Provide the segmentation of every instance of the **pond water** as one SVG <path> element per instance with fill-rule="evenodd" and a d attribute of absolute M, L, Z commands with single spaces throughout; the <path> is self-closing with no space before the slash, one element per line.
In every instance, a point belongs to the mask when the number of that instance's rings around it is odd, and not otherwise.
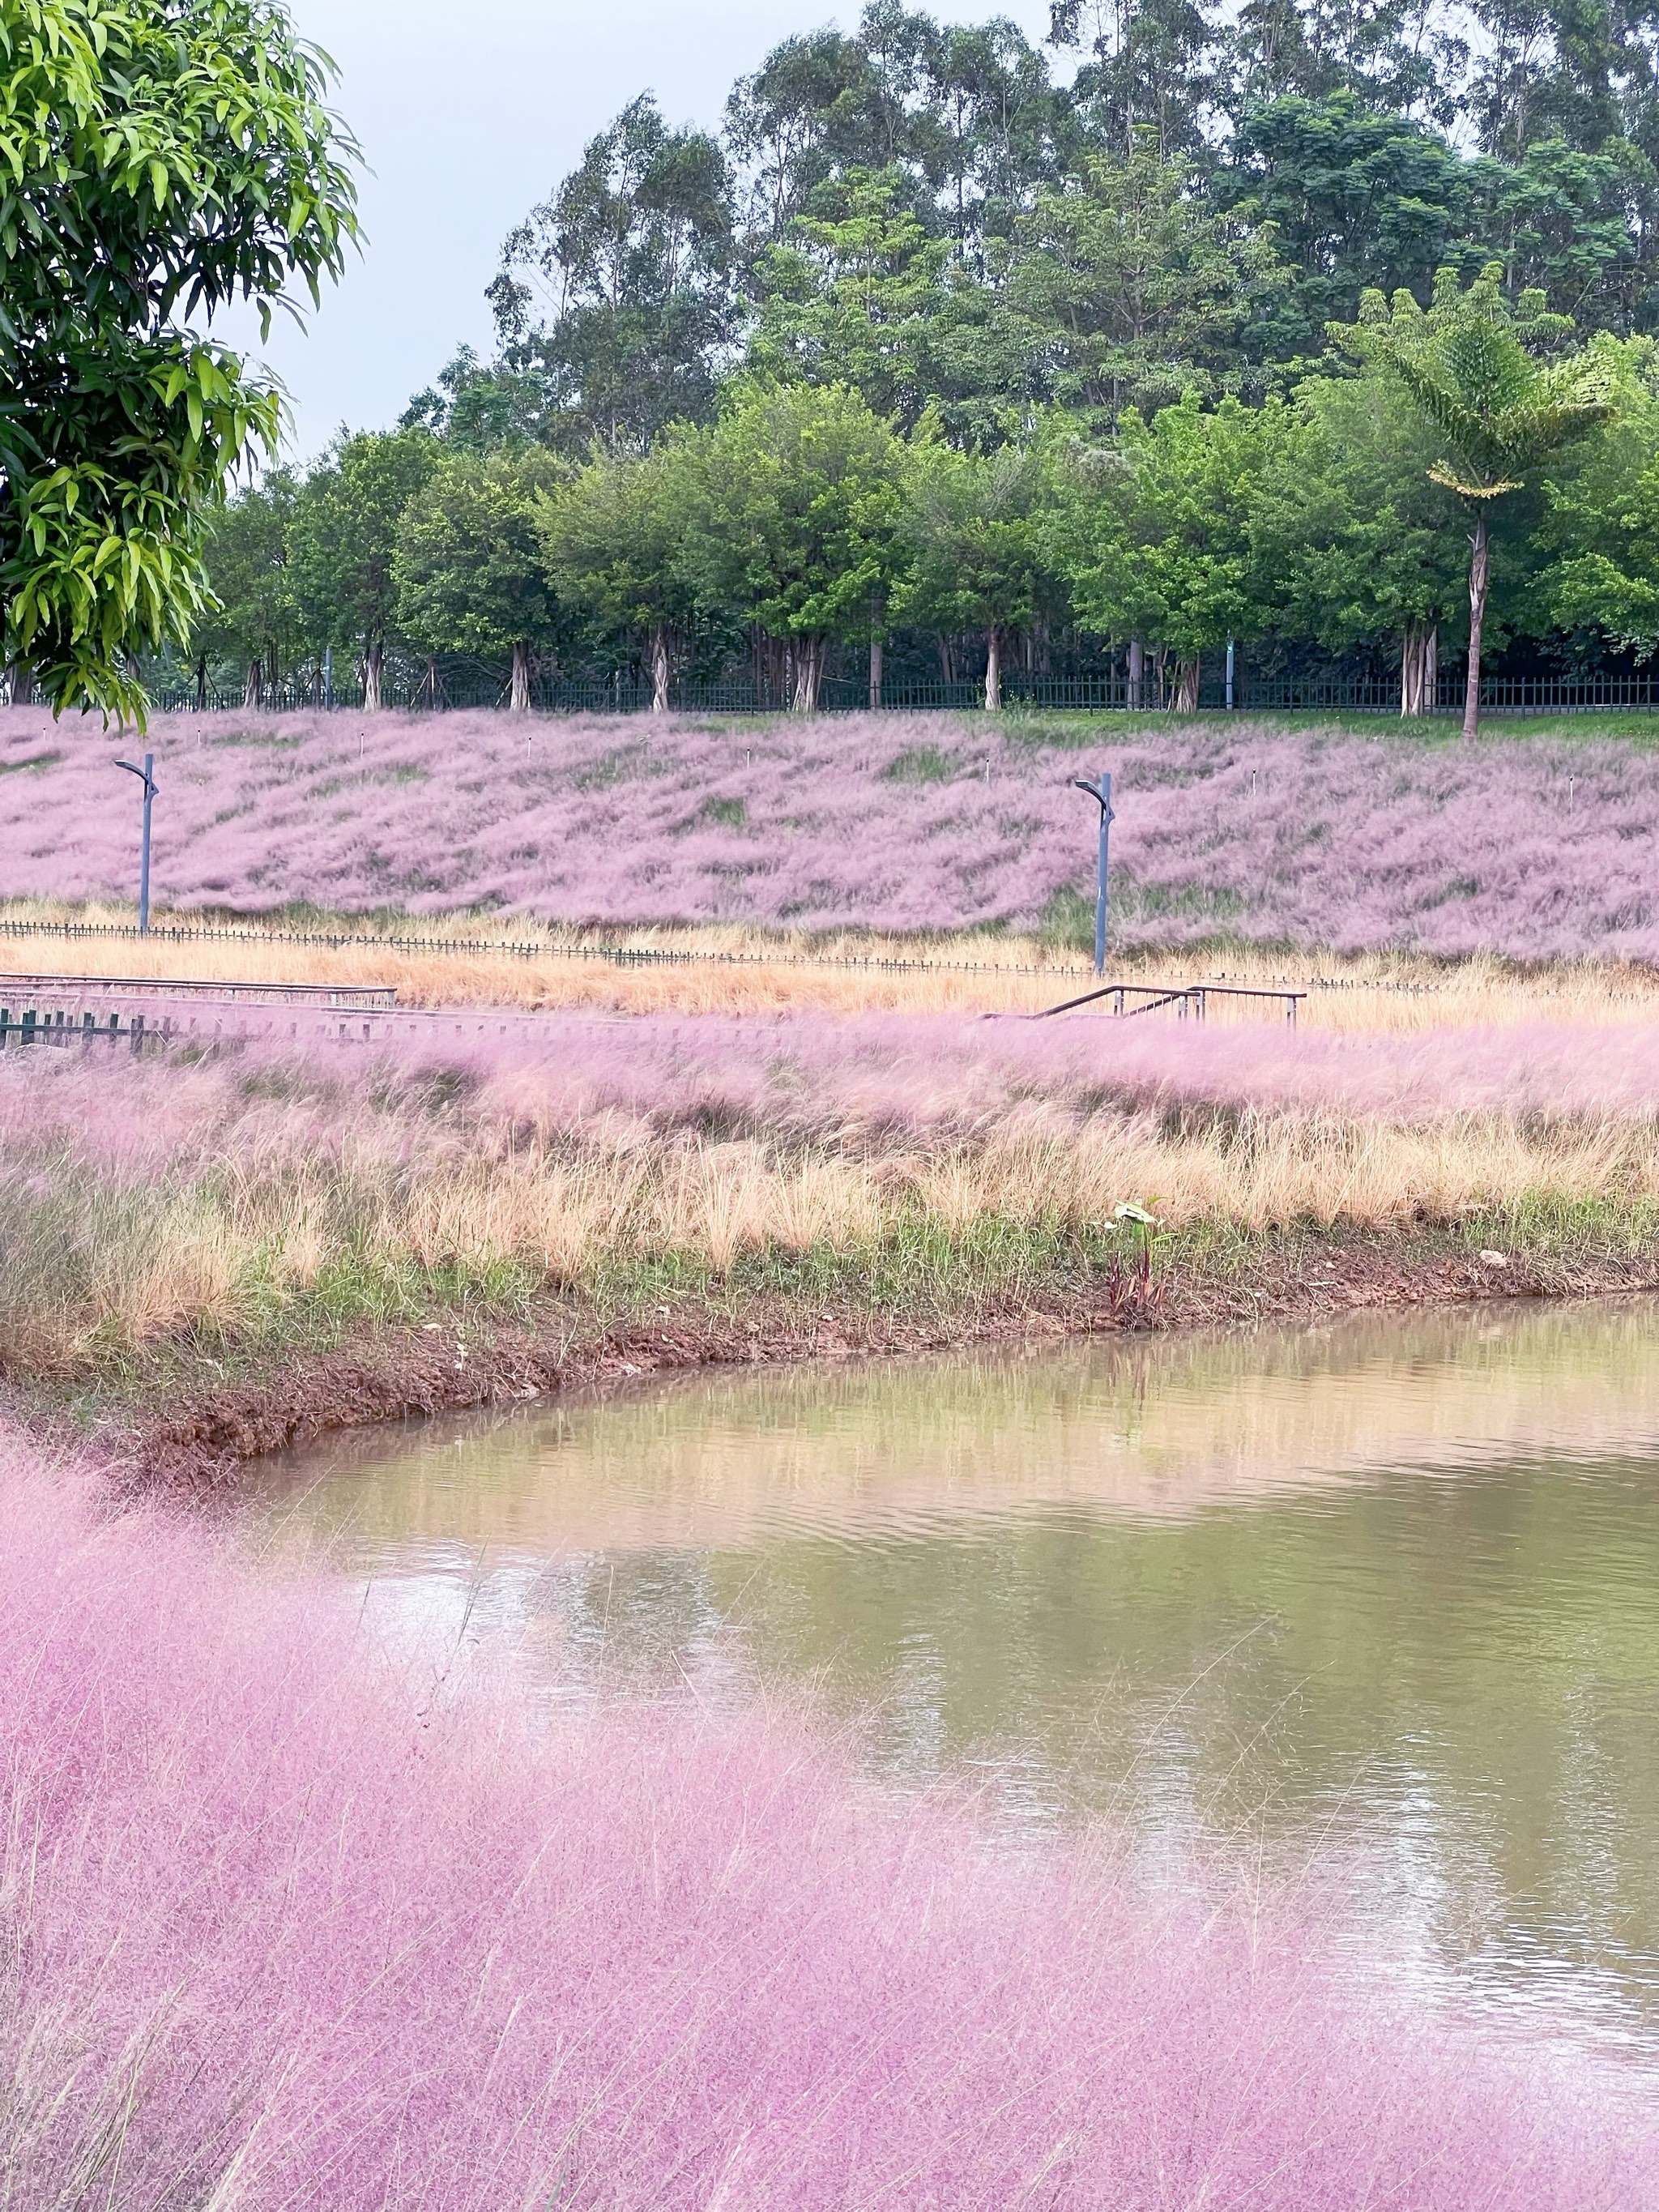
<path fill-rule="evenodd" d="M 260 1510 L 324 1534 L 384 1617 L 463 1638 L 507 1629 L 550 1696 L 586 1696 L 599 1681 L 709 1702 L 784 1682 L 860 1717 L 861 1756 L 902 1784 L 969 1778 L 994 1818 L 1023 1828 L 1105 1812 L 1150 1853 L 1202 1846 L 1336 1881 L 1380 1940 L 1509 2008 L 1568 2009 L 1589 2034 L 1659 2051 L 1659 1305 L 1634 1301 L 1358 1320 L 1318 1332 L 988 1351 L 922 1361 L 724 1372 L 599 1397 L 340 1436 L 268 1468 Z"/>

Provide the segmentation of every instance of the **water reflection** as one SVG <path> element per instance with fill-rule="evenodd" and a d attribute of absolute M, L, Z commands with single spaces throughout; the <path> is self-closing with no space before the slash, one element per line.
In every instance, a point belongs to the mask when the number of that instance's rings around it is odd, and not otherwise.
<path fill-rule="evenodd" d="M 869 1756 L 898 1777 L 974 1773 L 1006 1819 L 1047 1820 L 1079 1808 L 1115 1810 L 1144 1838 L 1229 1839 L 1247 1850 L 1352 1863 L 1389 1941 L 1475 1965 L 1495 1983 L 1659 2009 L 1659 1311 L 1634 1302 L 1360 1321 L 1316 1334 L 987 1352 L 912 1364 L 727 1374 L 611 1399 L 341 1437 L 272 1473 L 266 1505 L 326 1533 L 384 1606 L 455 1626 L 510 1626 L 550 1681 L 580 1686 L 600 1673 L 717 1695 L 763 1677 L 811 1680 L 828 1698 L 873 1711 Z"/>

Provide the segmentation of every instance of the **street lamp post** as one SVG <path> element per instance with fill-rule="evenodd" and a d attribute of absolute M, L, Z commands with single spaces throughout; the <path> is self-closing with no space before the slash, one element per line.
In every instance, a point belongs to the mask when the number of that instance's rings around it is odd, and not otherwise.
<path fill-rule="evenodd" d="M 1072 785 L 1095 799 L 1100 810 L 1095 939 L 1095 970 L 1097 975 L 1104 973 L 1108 905 L 1109 827 L 1115 817 L 1111 803 L 1111 774 L 1103 772 L 1096 783 L 1083 778 L 1072 778 Z"/>
<path fill-rule="evenodd" d="M 152 805 L 158 788 L 153 776 L 153 753 L 146 752 L 142 769 L 133 763 L 124 760 L 118 761 L 117 766 L 139 777 L 143 786 L 143 798 L 139 914 L 140 935 L 148 933 L 149 925 Z"/>

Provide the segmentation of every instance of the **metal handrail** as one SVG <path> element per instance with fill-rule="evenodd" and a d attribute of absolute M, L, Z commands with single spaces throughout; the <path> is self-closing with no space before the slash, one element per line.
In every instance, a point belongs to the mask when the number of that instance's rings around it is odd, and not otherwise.
<path fill-rule="evenodd" d="M 226 1001 L 270 1000 L 340 1006 L 391 1007 L 396 1005 L 396 987 L 388 985 L 348 985 L 68 975 L 55 973 L 0 973 L 0 988 L 10 994 L 83 998 L 98 994 L 167 998 L 183 997 L 216 999 Z"/>
<path fill-rule="evenodd" d="M 1206 999 L 1214 995 L 1273 1001 L 1285 1008 L 1287 1024 L 1293 1028 L 1297 1024 L 1298 1006 L 1310 994 L 1300 990 L 1203 983 L 1183 986 L 1117 982 L 1106 984 L 1025 1018 L 1032 1020 L 1049 1018 L 1109 997 L 1116 999 L 1115 1017 L 1131 1018 L 1170 1004 L 1181 1003 L 1183 1018 L 1190 1006 L 1195 1019 L 1205 1019 Z M 1143 1004 L 1127 1008 L 1124 1000 L 1131 994 L 1146 1001 Z"/>

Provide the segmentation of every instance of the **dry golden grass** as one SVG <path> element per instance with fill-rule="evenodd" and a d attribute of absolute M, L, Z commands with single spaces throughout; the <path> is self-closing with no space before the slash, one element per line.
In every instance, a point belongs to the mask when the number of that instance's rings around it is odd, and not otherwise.
<path fill-rule="evenodd" d="M 173 1082 L 161 1067 L 125 1063 L 97 1081 L 42 1085 L 58 1101 L 53 1127 L 15 1109 L 0 1173 L 0 1340 L 42 1360 L 73 1359 L 191 1330 L 278 1331 L 301 1310 L 412 1312 L 436 1297 L 520 1297 L 550 1284 L 590 1285 L 672 1261 L 720 1273 L 756 1255 L 863 1255 L 891 1272 L 888 1297 L 951 1295 L 1006 1231 L 1014 1241 L 997 1266 L 1054 1265 L 1057 1238 L 1099 1255 L 1120 1204 L 1150 1206 L 1173 1232 L 1252 1232 L 1302 1223 L 1360 1229 L 1595 1212 L 1600 1235 L 1636 1235 L 1659 1200 L 1659 1125 L 1641 1114 L 1356 1113 L 1285 1107 L 1182 1118 L 1139 1108 L 1081 1109 L 1057 1096 L 981 1104 L 947 1135 L 920 1127 L 856 1128 L 824 1101 L 736 1141 L 611 1110 L 526 1135 L 522 1116 L 472 1103 L 436 1117 L 416 1093 L 340 1085 L 320 1064 L 279 1106 L 243 1091 L 228 1064 Z M 0 967 L 14 971 L 394 985 L 404 1004 L 598 1006 L 620 1012 L 1035 1009 L 1086 985 L 1087 970 L 1027 939 L 976 936 L 936 943 L 785 940 L 735 928 L 617 933 L 608 944 L 722 957 L 635 968 L 594 957 L 574 932 L 541 932 L 528 957 L 488 950 L 495 923 L 454 923 L 477 949 L 400 952 L 384 942 L 408 922 L 331 949 L 260 933 L 203 943 L 4 933 L 4 923 L 67 918 L 40 905 L 0 907 Z M 1659 980 L 1644 969 L 1564 964 L 1525 973 L 1492 959 L 1443 963 L 1231 951 L 1218 959 L 1159 956 L 1119 968 L 1121 974 L 1308 989 L 1304 1025 L 1358 1035 L 1559 1022 L 1652 1022 L 1659 1013 Z M 161 1107 L 169 1135 L 138 1171 L 112 1167 L 95 1140 L 99 1120 L 148 1130 Z M 1278 1020 L 1219 1000 L 1212 1019 Z"/>
<path fill-rule="evenodd" d="M 434 1128 L 394 1101 L 365 1102 L 349 1143 L 321 1151 L 304 1118 L 271 1121 L 228 1085 L 220 1109 L 135 1182 L 118 1185 L 82 1146 L 53 1131 L 0 1184 L 0 1330 L 50 1364 L 204 1328 L 240 1332 L 281 1325 L 308 1300 L 428 1299 L 435 1283 L 514 1299 L 548 1284 L 592 1285 L 668 1258 L 724 1274 L 745 1256 L 876 1254 L 924 1300 L 962 1287 L 951 1275 L 989 1231 L 1030 1235 L 1030 1258 L 1122 1237 L 1113 1212 L 1125 1200 L 1152 1207 L 1166 1229 L 1249 1231 L 1297 1224 L 1376 1228 L 1599 1207 L 1626 1221 L 1659 1196 L 1659 1127 L 1605 1119 L 1542 1129 L 1491 1114 L 1418 1127 L 1297 1111 L 1248 1114 L 1237 1124 L 1173 1128 L 1154 1115 L 1121 1109 L 1084 1121 L 1025 1107 L 969 1144 L 713 1141 L 690 1130 L 665 1133 L 614 1120 L 532 1143 L 508 1142 L 488 1116 Z"/>
<path fill-rule="evenodd" d="M 478 917 L 316 920 L 314 933 L 353 937 L 341 947 L 298 943 L 255 921 L 235 923 L 242 936 L 199 942 L 31 934 L 21 924 L 131 925 L 131 908 L 56 907 L 43 902 L 0 902 L 0 970 L 14 973 L 394 987 L 400 1004 L 415 1006 L 590 1007 L 629 1013 L 1035 1012 L 1092 988 L 1089 963 L 1033 939 L 982 933 L 934 940 L 789 937 L 735 925 L 583 933 Z M 1108 975 L 1138 981 L 1231 983 L 1266 990 L 1304 990 L 1303 1024 L 1338 1032 L 1410 1034 L 1452 1026 L 1505 1025 L 1539 1020 L 1651 1020 L 1659 1015 L 1659 974 L 1635 965 L 1563 962 L 1527 969 L 1485 956 L 1452 963 L 1408 956 L 1299 954 L 1232 947 L 1220 952 L 1144 952 L 1113 957 Z M 1211 1021 L 1277 1021 L 1279 1008 L 1213 998 Z M 466 949 L 410 951 L 388 941 L 441 934 Z M 595 951 L 601 945 L 612 951 L 679 956 L 631 966 Z M 505 941 L 532 948 L 526 952 L 489 950 Z"/>

